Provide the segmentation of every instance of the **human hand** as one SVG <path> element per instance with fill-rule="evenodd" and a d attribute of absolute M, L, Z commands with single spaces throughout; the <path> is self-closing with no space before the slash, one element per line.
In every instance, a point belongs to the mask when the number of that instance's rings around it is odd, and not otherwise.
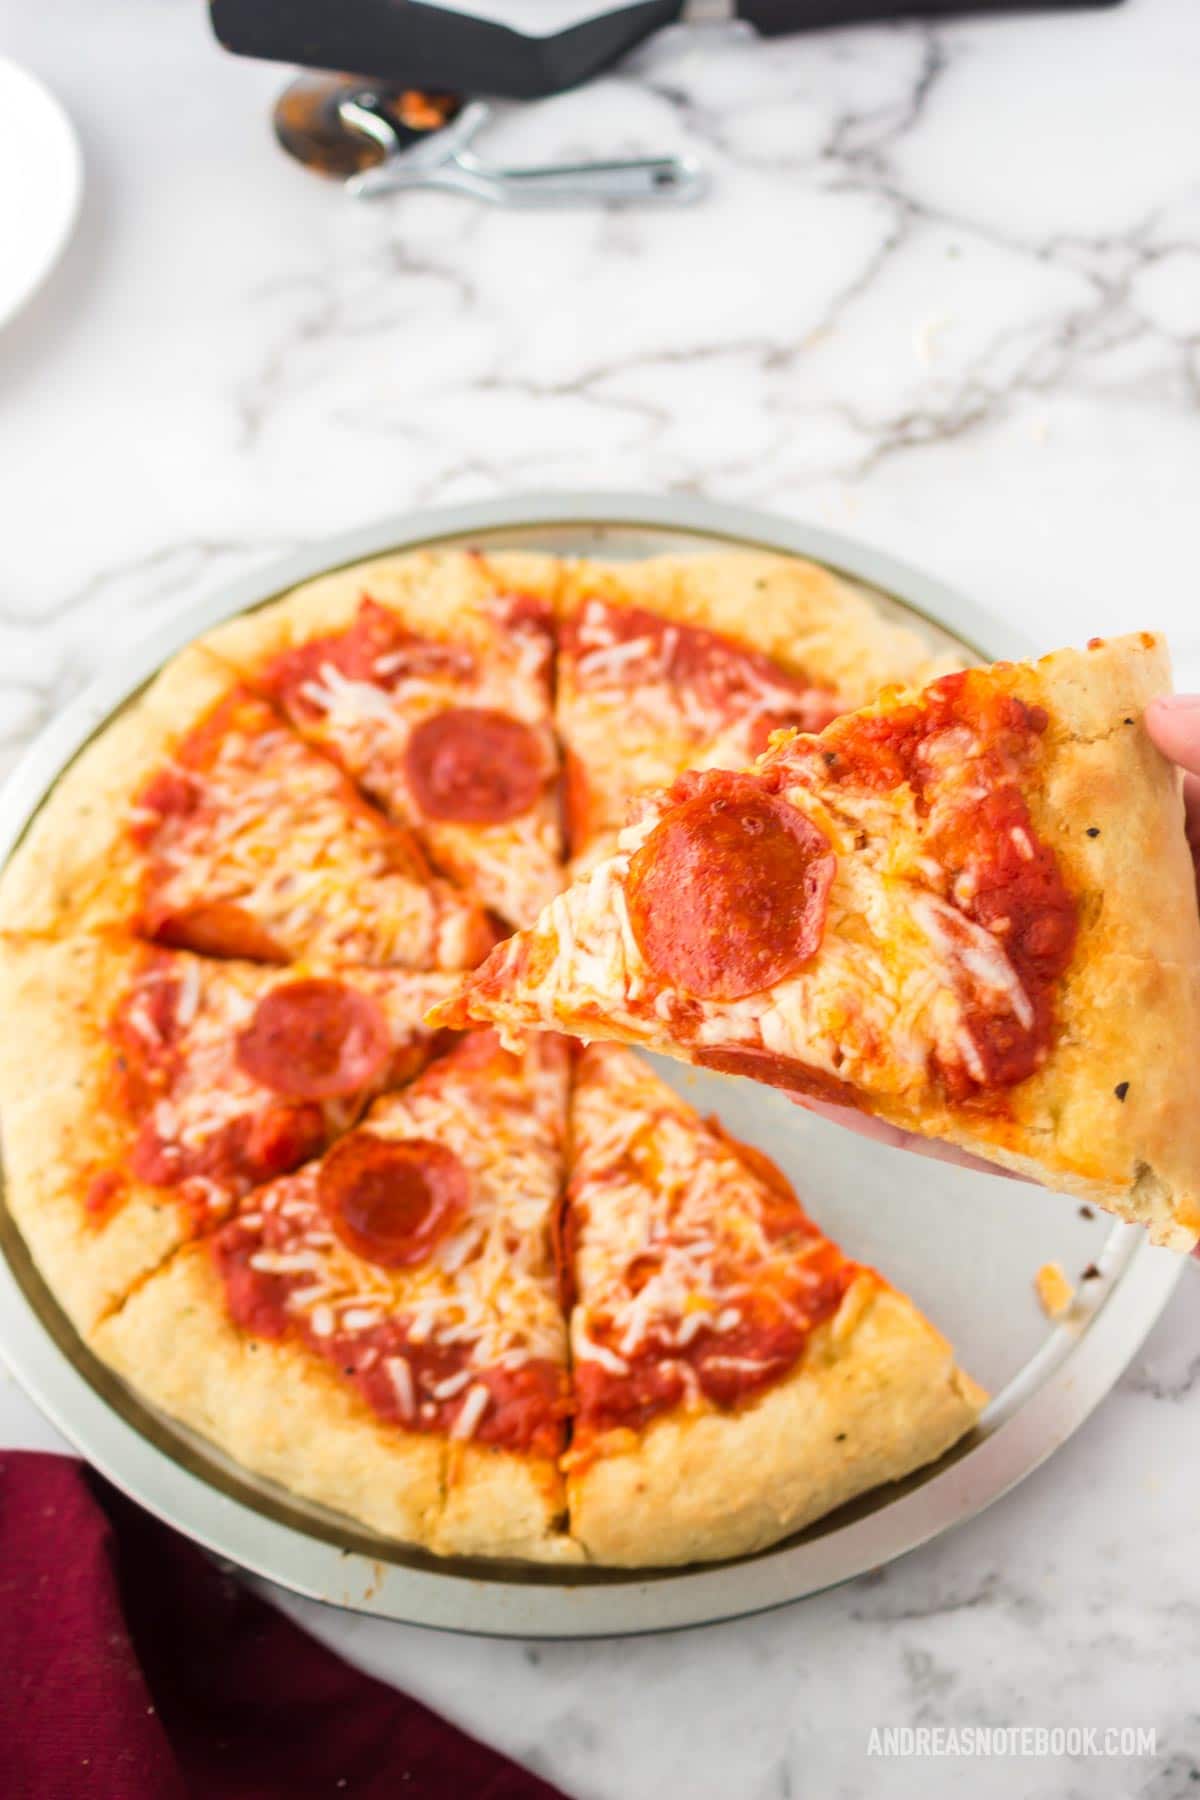
<path fill-rule="evenodd" d="M 1151 702 L 1144 715 L 1148 733 L 1161 752 L 1184 770 L 1183 790 L 1186 834 L 1196 870 L 1198 894 L 1200 898 L 1200 694 L 1181 694 L 1162 697 Z"/>
<path fill-rule="evenodd" d="M 1184 770 L 1185 827 L 1197 874 L 1197 890 L 1200 897 L 1200 694 L 1164 696 L 1151 702 L 1144 715 L 1147 732 L 1159 750 Z M 926 1139 L 858 1111 L 807 1096 L 795 1096 L 797 1103 L 809 1112 L 824 1117 L 863 1136 L 937 1160 L 1011 1179 L 1026 1179 L 939 1140 Z"/>

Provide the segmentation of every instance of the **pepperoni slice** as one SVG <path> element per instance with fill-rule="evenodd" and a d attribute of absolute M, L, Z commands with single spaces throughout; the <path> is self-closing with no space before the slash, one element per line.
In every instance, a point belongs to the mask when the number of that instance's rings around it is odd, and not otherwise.
<path fill-rule="evenodd" d="M 792 1092 L 848 1107 L 859 1107 L 860 1099 L 852 1086 L 825 1072 L 795 1060 L 767 1052 L 736 1048 L 722 1049 L 699 1048 L 694 1054 L 697 1065 L 722 1073 L 740 1076 Z M 738 1143 L 739 1152 L 743 1154 L 751 1147 Z"/>
<path fill-rule="evenodd" d="M 698 998 L 728 1001 L 759 992 L 800 968 L 819 949 L 836 861 L 828 840 L 805 815 L 748 777 L 716 771 L 686 779 L 680 785 L 687 797 L 662 820 L 631 860 L 628 885 L 629 918 L 640 950 L 656 976 Z"/>
<path fill-rule="evenodd" d="M 382 1071 L 390 1056 L 391 1042 L 387 1019 L 375 999 L 334 979 L 310 978 L 281 983 L 261 998 L 250 1021 L 236 1039 L 236 1061 L 245 1074 L 273 1091 L 297 1099 L 316 1101 L 340 1097 L 362 1090 Z"/>
<path fill-rule="evenodd" d="M 327 1155 L 318 1175 L 318 1196 L 342 1242 L 358 1256 L 387 1268 L 406 1267 L 426 1259 L 434 1243 L 464 1208 L 468 1192 L 468 1174 L 454 1153 L 429 1139 L 386 1140 L 363 1129 L 344 1139 Z"/>
<path fill-rule="evenodd" d="M 405 755 L 406 773 L 416 804 L 427 818 L 451 823 L 495 825 L 527 812 L 540 793 L 545 773 L 542 741 L 530 726 L 501 712 L 482 708 L 451 708 L 424 720 L 412 733 Z"/>

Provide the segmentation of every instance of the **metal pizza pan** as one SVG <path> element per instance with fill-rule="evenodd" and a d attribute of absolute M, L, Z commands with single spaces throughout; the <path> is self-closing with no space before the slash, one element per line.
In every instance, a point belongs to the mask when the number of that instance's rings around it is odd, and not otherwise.
<path fill-rule="evenodd" d="M 763 1147 L 794 1181 L 813 1217 L 855 1257 L 882 1268 L 954 1342 L 961 1362 L 994 1395 L 974 1433 L 938 1464 L 862 1498 L 793 1539 L 753 1557 L 709 1567 L 638 1571 L 550 1568 L 441 1560 L 374 1535 L 253 1475 L 128 1391 L 79 1341 L 32 1263 L 0 1197 L 0 1353 L 16 1378 L 84 1457 L 139 1503 L 231 1563 L 297 1595 L 392 1620 L 466 1632 L 548 1638 L 640 1633 L 715 1622 L 794 1601 L 881 1565 L 978 1513 L 1046 1459 L 1087 1418 L 1135 1354 L 1177 1282 L 1183 1260 L 1149 1245 L 1141 1233 L 1058 1194 L 890 1151 L 807 1116 L 775 1091 L 663 1063 L 660 1070 L 700 1111 L 717 1111 L 733 1133 Z M 909 623 L 932 643 L 984 661 L 1033 649 L 1012 629 L 929 575 L 840 533 L 698 498 L 609 493 L 525 495 L 396 516 L 320 542 L 228 585 L 135 648 L 50 723 L 0 793 L 0 864 L 9 855 L 70 760 L 179 647 L 223 619 L 265 604 L 300 581 L 377 554 L 437 544 L 624 557 L 748 546 L 807 556 L 864 586 L 885 612 Z M 1050 1260 L 1079 1282 L 1076 1302 L 1064 1321 L 1048 1322 L 1037 1303 L 1032 1278 Z M 323 1634 L 337 1642 L 336 1614 Z"/>

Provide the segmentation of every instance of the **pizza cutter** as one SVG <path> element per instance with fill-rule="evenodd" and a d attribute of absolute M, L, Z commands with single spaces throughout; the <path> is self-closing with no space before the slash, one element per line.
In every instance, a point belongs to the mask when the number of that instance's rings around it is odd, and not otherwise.
<path fill-rule="evenodd" d="M 471 146 L 494 112 L 485 102 L 341 76 L 302 76 L 289 85 L 275 106 L 274 129 L 282 147 L 308 167 L 343 180 L 347 193 L 366 199 L 406 189 L 436 188 L 511 207 L 575 206 L 602 203 L 687 203 L 699 197 L 707 184 L 700 163 L 685 155 L 577 162 L 512 168 L 487 163 Z"/>

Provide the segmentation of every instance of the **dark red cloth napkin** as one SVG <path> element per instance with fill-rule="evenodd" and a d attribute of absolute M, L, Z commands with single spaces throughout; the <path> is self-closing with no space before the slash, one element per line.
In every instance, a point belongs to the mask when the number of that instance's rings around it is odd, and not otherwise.
<path fill-rule="evenodd" d="M 349 1800 L 562 1800 L 556 1790 L 446 1723 L 420 1704 L 353 1670 L 209 1561 L 193 1545 L 144 1513 L 80 1463 L 50 1455 L 0 1451 L 0 1797 L 10 1800 L 292 1800 L 310 1795 Z"/>

